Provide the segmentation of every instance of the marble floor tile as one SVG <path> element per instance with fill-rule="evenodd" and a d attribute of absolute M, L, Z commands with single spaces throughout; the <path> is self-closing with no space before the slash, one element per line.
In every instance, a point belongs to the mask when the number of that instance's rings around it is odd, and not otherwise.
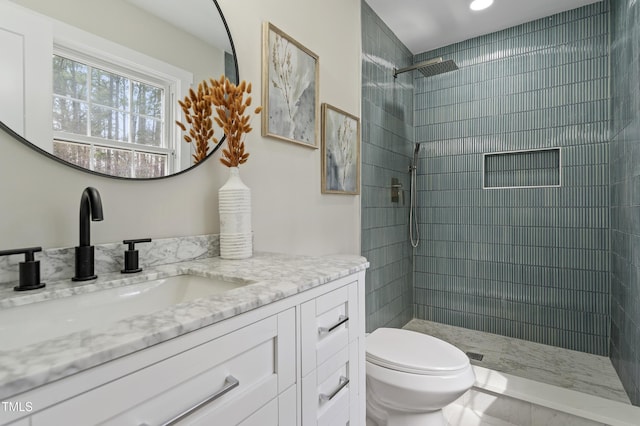
<path fill-rule="evenodd" d="M 481 365 L 486 368 L 495 369 L 503 363 L 503 357 L 506 352 L 506 347 L 508 341 L 493 334 L 472 332 L 466 329 L 437 323 L 428 321 L 414 319 L 405 325 L 403 328 L 419 332 L 430 335 L 451 343 L 463 350 L 465 352 L 473 352 L 480 353 L 484 355 Z"/>
<path fill-rule="evenodd" d="M 478 412 L 464 406 L 456 404 L 452 404 L 444 408 L 443 413 L 448 426 L 519 426 L 519 425 L 495 418 L 483 413 Z"/>
<path fill-rule="evenodd" d="M 475 365 L 541 382 L 625 403 L 630 402 L 612 365 L 609 358 L 522 340 L 418 319 L 413 319 L 403 328 L 428 334 L 448 342 L 466 352 L 476 352 L 485 355 L 482 361 L 470 361 Z"/>
<path fill-rule="evenodd" d="M 583 418 L 579 418 L 568 414 L 542 407 L 533 405 L 532 408 L 532 426 L 607 426 L 600 423 L 591 421 Z"/>

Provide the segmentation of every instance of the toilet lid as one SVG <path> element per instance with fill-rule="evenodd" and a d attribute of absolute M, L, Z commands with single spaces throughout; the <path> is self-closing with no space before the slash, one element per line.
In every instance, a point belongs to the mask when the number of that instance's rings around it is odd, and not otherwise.
<path fill-rule="evenodd" d="M 434 337 L 420 333 L 402 329 L 380 328 L 366 337 L 366 357 L 367 361 L 385 368 L 414 374 L 433 375 L 447 375 L 469 367 L 469 359 L 462 351 L 450 344 Z"/>

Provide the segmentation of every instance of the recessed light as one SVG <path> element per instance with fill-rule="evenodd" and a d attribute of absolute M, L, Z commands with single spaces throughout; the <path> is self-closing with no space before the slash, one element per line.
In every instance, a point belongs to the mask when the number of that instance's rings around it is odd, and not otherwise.
<path fill-rule="evenodd" d="M 473 0 L 469 6 L 470 10 L 478 11 L 483 10 L 489 7 L 493 4 L 493 0 Z"/>

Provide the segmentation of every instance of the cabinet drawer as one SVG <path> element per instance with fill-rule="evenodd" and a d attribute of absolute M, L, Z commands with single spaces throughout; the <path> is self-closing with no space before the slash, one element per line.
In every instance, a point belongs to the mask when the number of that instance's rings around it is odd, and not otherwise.
<path fill-rule="evenodd" d="M 289 319 L 295 317 L 292 309 L 279 315 L 270 317 L 173 356 L 35 414 L 32 418 L 32 426 L 67 424 L 72 419 L 75 424 L 92 425 L 98 424 L 115 425 L 160 425 L 195 407 L 200 407 L 178 424 L 211 424 L 211 417 L 215 415 L 216 423 L 228 425 L 238 424 L 278 395 L 280 373 L 286 377 L 295 377 L 295 365 L 288 366 L 277 359 L 277 352 L 282 349 L 278 343 L 295 341 L 295 326 L 287 325 L 287 321 L 279 320 L 282 315 Z"/>
<path fill-rule="evenodd" d="M 337 352 L 345 347 L 357 337 L 359 332 L 357 299 L 358 291 L 356 281 L 301 305 L 301 342 L 302 358 L 301 362 L 302 376 L 306 375 Z"/>
<path fill-rule="evenodd" d="M 359 391 L 358 386 L 359 381 L 358 372 L 358 345 L 357 340 L 330 357 L 313 372 L 302 379 L 302 416 L 304 425 L 320 425 L 327 426 L 346 425 L 352 420 L 351 424 L 357 424 L 358 398 Z"/>
<path fill-rule="evenodd" d="M 277 399 L 273 399 L 253 414 L 243 421 L 239 426 L 278 426 L 279 422 L 278 417 L 278 403 Z M 213 418 L 212 421 L 209 425 L 219 424 Z"/>
<path fill-rule="evenodd" d="M 272 400 L 253 414 L 244 420 L 239 426 L 296 426 L 296 420 L 297 405 L 296 395 L 296 385 L 281 393 L 276 399 Z M 207 425 L 222 425 L 218 418 L 213 418 Z"/>

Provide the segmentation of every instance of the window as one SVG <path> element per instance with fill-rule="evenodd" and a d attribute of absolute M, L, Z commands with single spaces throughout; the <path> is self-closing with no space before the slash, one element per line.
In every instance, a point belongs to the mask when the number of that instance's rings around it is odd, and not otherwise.
<path fill-rule="evenodd" d="M 166 132 L 166 123 L 171 114 L 167 108 L 165 99 L 170 91 L 170 82 L 162 82 L 147 77 L 136 71 L 101 61 L 97 58 L 81 57 L 57 52 L 53 57 L 53 111 L 54 155 L 70 162 L 95 171 L 115 176 L 146 178 L 164 176 L 171 172 L 172 161 L 176 148 L 171 132 Z"/>

